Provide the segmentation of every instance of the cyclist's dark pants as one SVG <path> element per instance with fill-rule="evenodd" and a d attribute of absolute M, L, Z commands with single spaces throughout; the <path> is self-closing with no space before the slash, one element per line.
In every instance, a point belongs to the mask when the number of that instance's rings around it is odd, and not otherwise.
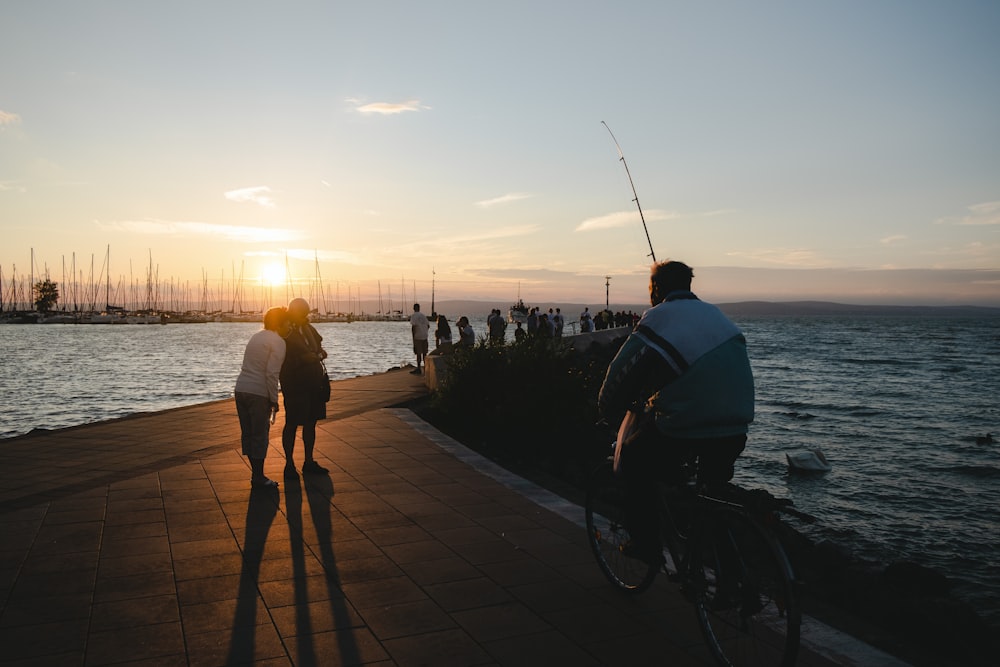
<path fill-rule="evenodd" d="M 733 479 L 734 463 L 745 447 L 747 435 L 741 435 L 707 439 L 688 439 L 666 438 L 650 428 L 651 432 L 641 433 L 626 444 L 621 453 L 621 470 L 626 482 L 626 515 L 632 540 L 642 552 L 657 554 L 662 550 L 657 523 L 657 509 L 656 486 L 658 481 L 665 480 L 669 484 L 679 484 L 686 481 L 680 478 L 682 464 L 697 457 L 698 482 L 705 484 L 723 483 Z"/>

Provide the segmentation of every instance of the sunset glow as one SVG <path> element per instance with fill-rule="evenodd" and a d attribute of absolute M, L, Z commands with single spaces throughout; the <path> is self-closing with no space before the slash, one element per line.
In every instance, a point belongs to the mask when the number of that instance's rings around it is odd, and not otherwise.
<path fill-rule="evenodd" d="M 238 278 L 295 293 L 317 289 L 377 297 L 380 282 L 429 299 L 433 278 L 438 297 L 508 302 L 520 291 L 525 301 L 603 303 L 608 275 L 611 301 L 636 304 L 645 298 L 650 253 L 644 222 L 657 258 L 685 260 L 695 268 L 698 294 L 713 301 L 822 299 L 853 303 L 1000 303 L 1000 87 L 1000 4 L 887 2 L 772 5 L 620 1 L 597 12 L 558 3 L 309 3 L 303 6 L 255 1 L 217 5 L 54 2 L 11 4 L 0 23 L 0 59 L 8 65 L 0 82 L 0 290 L 40 275 L 86 287 L 100 281 L 109 246 L 111 282 L 126 282 L 152 260 L 160 281 L 217 294 L 231 292 Z M 625 163 L 602 121 L 615 131 Z"/>

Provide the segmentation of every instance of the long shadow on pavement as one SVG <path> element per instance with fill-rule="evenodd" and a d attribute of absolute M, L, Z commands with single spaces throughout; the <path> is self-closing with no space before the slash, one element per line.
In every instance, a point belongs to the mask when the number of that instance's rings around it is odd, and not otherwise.
<path fill-rule="evenodd" d="M 285 499 L 291 543 L 296 612 L 296 636 L 294 642 L 297 654 L 293 656 L 297 664 L 326 664 L 332 661 L 337 664 L 360 664 L 361 654 L 354 632 L 357 620 L 343 594 L 333 547 L 333 535 L 331 514 L 334 491 L 331 479 L 327 475 L 308 476 L 308 484 L 301 485 L 295 482 L 286 483 Z M 317 555 L 324 570 L 325 597 L 329 608 L 329 617 L 316 605 L 310 604 L 308 588 L 309 576 L 306 560 L 307 555 L 303 514 L 303 486 L 315 535 Z M 331 629 L 334 646 L 329 643 Z M 326 655 L 330 651 L 336 651 L 336 656 Z"/>
<path fill-rule="evenodd" d="M 251 492 L 245 522 L 246 529 L 237 603 L 232 629 L 227 664 L 237 664 L 252 663 L 255 658 L 255 638 L 257 627 L 257 605 L 260 600 L 258 589 L 259 572 L 267 538 L 278 508 L 277 493 L 273 491 L 255 489 Z"/>

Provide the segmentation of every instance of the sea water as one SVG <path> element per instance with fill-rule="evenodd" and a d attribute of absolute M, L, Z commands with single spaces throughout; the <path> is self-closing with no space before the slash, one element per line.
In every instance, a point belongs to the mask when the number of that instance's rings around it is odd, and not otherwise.
<path fill-rule="evenodd" d="M 737 321 L 746 334 L 757 387 L 757 415 L 735 481 L 746 486 L 764 487 L 820 519 L 813 536 L 827 537 L 852 549 L 858 556 L 882 562 L 905 558 L 943 571 L 955 582 L 957 594 L 971 602 L 991 623 L 1000 624 L 1000 461 L 1000 318 L 966 319 L 867 316 L 863 317 L 745 318 Z M 4 400 L 0 438 L 15 436 L 37 428 L 56 428 L 231 397 L 246 342 L 259 324 L 210 323 L 157 325 L 0 325 L 0 394 Z M 326 364 L 333 379 L 377 373 L 415 361 L 406 322 L 318 323 L 329 357 Z M 820 448 L 832 465 L 831 472 L 806 476 L 788 474 L 784 453 L 805 448 Z M 472 319 L 478 336 L 486 332 L 484 318 Z M 998 443 L 980 443 L 990 432 Z"/>

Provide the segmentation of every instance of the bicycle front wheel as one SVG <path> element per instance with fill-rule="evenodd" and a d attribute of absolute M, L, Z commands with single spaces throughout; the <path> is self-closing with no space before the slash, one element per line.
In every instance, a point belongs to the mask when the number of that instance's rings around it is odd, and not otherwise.
<path fill-rule="evenodd" d="M 684 578 L 685 591 L 696 607 L 699 622 L 708 646 L 719 664 L 737 666 L 794 664 L 798 653 L 801 613 L 794 576 L 786 554 L 774 536 L 744 514 L 733 511 L 718 511 L 713 513 L 690 552 Z"/>
<path fill-rule="evenodd" d="M 625 556 L 623 549 L 630 537 L 626 527 L 624 507 L 625 493 L 624 483 L 614 475 L 611 462 L 599 466 L 592 476 L 588 487 L 585 504 L 586 522 L 590 546 L 601 570 L 611 583 L 626 593 L 637 594 L 647 589 L 656 577 L 658 568 L 643 561 Z"/>

